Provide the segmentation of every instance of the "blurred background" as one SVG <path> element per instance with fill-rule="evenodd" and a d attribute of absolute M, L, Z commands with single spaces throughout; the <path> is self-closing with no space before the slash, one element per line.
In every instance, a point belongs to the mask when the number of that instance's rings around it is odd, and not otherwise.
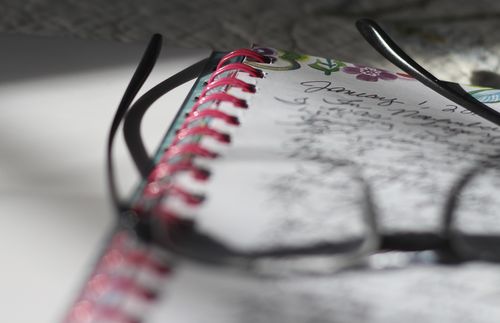
<path fill-rule="evenodd" d="M 228 50 L 248 46 L 252 43 L 390 69 L 395 69 L 363 40 L 353 22 L 362 17 L 374 18 L 407 52 L 439 78 L 464 83 L 500 87 L 497 74 L 500 70 L 500 1 L 488 0 L 462 1 L 412 0 L 250 0 L 200 0 L 67 0 L 0 0 L 0 254 L 3 258 L 0 273 L 0 305 L 4 322 L 29 322 L 50 323 L 59 321 L 81 288 L 114 221 L 104 180 L 104 146 L 109 124 L 118 101 L 144 48 L 144 44 L 154 32 L 163 34 L 166 48 L 146 88 L 207 55 L 209 49 Z M 164 106 L 173 109 L 156 109 L 145 128 L 152 131 L 151 138 L 159 139 L 166 127 L 152 121 L 172 119 L 189 89 L 188 85 L 164 101 Z M 118 160 L 126 159 L 128 153 L 123 149 L 118 151 Z M 165 113 L 158 117 L 154 113 Z"/>
<path fill-rule="evenodd" d="M 492 0 L 461 1 L 449 0 L 314 0 L 310 1 L 290 0 L 256 0 L 250 1 L 210 0 L 147 0 L 143 1 L 123 0 L 102 1 L 96 0 L 83 1 L 25 0 L 0 0 L 0 32 L 53 36 L 62 36 L 127 42 L 147 39 L 153 32 L 160 32 L 165 36 L 168 45 L 176 47 L 231 49 L 255 43 L 312 54 L 337 58 L 348 61 L 390 67 L 364 41 L 355 30 L 354 21 L 360 17 L 370 17 L 378 20 L 403 47 L 440 78 L 470 84 L 474 71 L 483 70 L 493 72 L 500 72 L 500 32 L 500 2 Z"/>

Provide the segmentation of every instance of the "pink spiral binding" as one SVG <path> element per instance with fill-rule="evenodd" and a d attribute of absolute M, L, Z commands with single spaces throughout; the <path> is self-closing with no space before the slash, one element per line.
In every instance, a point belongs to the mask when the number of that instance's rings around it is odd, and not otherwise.
<path fill-rule="evenodd" d="M 167 149 L 161 160 L 167 162 L 176 157 L 188 157 L 195 156 L 207 158 L 212 159 L 218 157 L 218 154 L 207 149 L 202 146 L 198 143 L 188 143 L 181 145 L 173 145 Z"/>
<path fill-rule="evenodd" d="M 268 63 L 270 62 L 269 58 L 265 56 L 250 49 L 242 48 L 244 49 L 239 49 L 231 52 L 224 56 L 220 61 L 217 66 L 217 70 L 221 68 L 228 62 L 233 58 L 242 56 L 248 59 L 252 59 L 260 63 Z"/>
<path fill-rule="evenodd" d="M 203 202 L 203 197 L 190 192 L 172 184 L 171 177 L 179 171 L 190 171 L 196 179 L 205 180 L 208 176 L 206 171 L 200 171 L 193 163 L 195 158 L 205 158 L 212 159 L 217 158 L 218 154 L 202 146 L 198 139 L 202 137 L 210 137 L 221 143 L 226 144 L 231 141 L 230 135 L 219 131 L 208 126 L 206 120 L 210 118 L 221 120 L 227 124 L 235 126 L 240 125 L 237 117 L 221 111 L 216 108 L 220 103 L 224 102 L 237 109 L 244 109 L 248 107 L 246 101 L 228 93 L 228 89 L 235 88 L 247 93 L 255 93 L 255 86 L 235 77 L 238 72 L 246 73 L 251 77 L 263 78 L 262 71 L 244 63 L 237 63 L 231 62 L 234 58 L 242 57 L 262 63 L 270 63 L 269 58 L 249 49 L 240 49 L 232 52 L 223 57 L 219 62 L 216 69 L 209 78 L 177 133 L 170 146 L 165 151 L 159 162 L 153 170 L 145 187 L 143 197 L 147 200 L 156 200 L 164 196 L 176 196 L 189 205 L 197 205 Z M 178 216 L 171 210 L 163 208 L 155 208 L 158 217 L 166 219 L 171 223 Z"/>
<path fill-rule="evenodd" d="M 132 269 L 134 273 L 145 271 L 156 277 L 163 279 L 169 274 L 171 270 L 164 260 L 153 255 L 148 247 L 140 246 L 127 232 L 118 232 L 114 236 L 87 282 L 82 292 L 70 311 L 64 322 L 69 323 L 93 323 L 102 322 L 139 323 L 140 319 L 122 308 L 120 301 L 116 303 L 117 294 L 121 301 L 125 298 L 133 298 L 137 301 L 146 304 L 154 300 L 157 294 L 150 286 L 146 286 L 135 278 L 135 274 L 126 273 Z"/>
<path fill-rule="evenodd" d="M 208 85 L 209 84 L 216 80 L 218 76 L 223 75 L 224 73 L 240 71 L 248 73 L 251 77 L 263 78 L 263 72 L 260 70 L 248 65 L 241 63 L 232 63 L 227 65 L 226 65 L 219 68 L 212 74 L 208 81 Z"/>
<path fill-rule="evenodd" d="M 251 84 L 245 82 L 236 78 L 223 78 L 225 79 L 218 80 L 206 85 L 202 92 L 201 91 L 200 97 L 204 97 L 207 93 L 207 92 L 211 91 L 220 87 L 233 87 L 241 89 L 243 92 L 254 93 L 255 93 L 255 87 Z"/>
<path fill-rule="evenodd" d="M 185 162 L 180 162 L 173 164 L 162 162 L 158 163 L 154 170 L 151 173 L 148 179 L 148 182 L 152 182 L 160 180 L 166 176 L 170 176 L 178 172 L 185 171 L 189 171 L 195 179 L 202 180 L 206 180 L 210 173 L 206 170 L 196 166 L 190 161 L 183 161 Z"/>
<path fill-rule="evenodd" d="M 185 202 L 189 205 L 196 205 L 200 204 L 203 200 L 203 196 L 196 195 L 189 192 L 178 186 L 174 185 L 170 183 L 165 184 L 158 182 L 149 182 L 144 191 L 144 195 L 149 198 L 156 198 L 163 195 L 168 194 L 179 197 Z"/>
<path fill-rule="evenodd" d="M 186 128 L 178 131 L 176 136 L 172 144 L 175 145 L 180 141 L 191 136 L 208 136 L 213 138 L 222 143 L 229 143 L 231 138 L 229 134 L 226 134 L 211 128 L 204 126 L 196 126 L 198 127 Z"/>
<path fill-rule="evenodd" d="M 263 77 L 263 72 L 246 64 L 230 62 L 235 58 L 242 57 L 262 63 L 270 63 L 267 57 L 248 49 L 240 49 L 227 54 L 222 58 L 176 134 L 169 148 L 165 152 L 147 179 L 142 198 L 134 208 L 142 210 L 148 200 L 156 200 L 164 196 L 176 196 L 189 205 L 198 205 L 204 201 L 203 196 L 192 193 L 172 182 L 169 178 L 180 172 L 190 173 L 196 180 L 205 181 L 211 174 L 206 170 L 194 164 L 194 158 L 217 158 L 218 154 L 203 147 L 197 140 L 201 137 L 210 137 L 223 144 L 228 144 L 231 140 L 230 135 L 207 126 L 207 119 L 220 120 L 229 125 L 236 126 L 240 124 L 238 118 L 216 108 L 219 103 L 225 102 L 238 109 L 247 108 L 247 102 L 226 92 L 230 88 L 236 88 L 247 93 L 255 93 L 255 86 L 236 78 L 237 72 L 247 73 L 251 77 Z M 153 247 L 138 244 L 134 237 L 125 232 L 118 232 L 114 236 L 76 302 L 65 320 L 66 323 L 92 323 L 101 322 L 140 323 L 141 319 L 129 313 L 121 306 L 112 301 L 116 296 L 132 298 L 145 303 L 153 301 L 156 297 L 156 292 L 149 286 L 145 286 L 132 275 L 127 275 L 127 271 L 133 270 L 137 271 L 142 270 L 163 279 L 171 273 L 171 267 L 151 252 Z M 175 225 L 180 217 L 175 212 L 160 203 L 153 207 L 152 213 L 166 223 Z"/>
<path fill-rule="evenodd" d="M 232 103 L 234 107 L 241 108 L 247 108 L 247 104 L 246 101 L 235 97 L 229 94 L 225 93 L 216 93 L 207 96 L 203 96 L 199 98 L 191 110 L 191 113 L 197 111 L 201 105 L 202 105 L 213 102 L 227 102 Z"/>
<path fill-rule="evenodd" d="M 202 120 L 206 118 L 210 118 L 222 120 L 227 124 L 237 126 L 240 124 L 239 119 L 235 116 L 230 115 L 219 110 L 211 109 L 206 109 L 201 111 L 197 111 L 190 113 L 183 124 L 182 129 L 197 121 Z"/>

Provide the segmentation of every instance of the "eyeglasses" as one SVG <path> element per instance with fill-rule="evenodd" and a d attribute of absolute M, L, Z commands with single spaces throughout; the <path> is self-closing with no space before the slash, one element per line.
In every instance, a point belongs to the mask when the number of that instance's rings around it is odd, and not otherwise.
<path fill-rule="evenodd" d="M 203 67 L 216 56 L 200 61 L 159 84 L 134 101 L 135 97 L 154 66 L 161 46 L 161 36 L 154 35 L 120 103 L 112 123 L 108 140 L 107 158 L 108 180 L 112 199 L 116 207 L 121 225 L 148 242 L 157 244 L 185 259 L 231 268 L 238 268 L 253 273 L 268 275 L 299 274 L 327 274 L 350 268 L 365 266 L 380 269 L 380 259 L 397 255 L 398 264 L 403 265 L 414 263 L 434 263 L 453 264 L 475 260 L 500 263 L 500 232 L 491 232 L 493 226 L 488 224 L 489 219 L 469 219 L 461 212 L 477 203 L 477 194 L 472 192 L 474 187 L 500 182 L 500 170 L 492 163 L 480 164 L 462 176 L 448 193 L 441 217 L 441 229 L 435 233 L 407 233 L 393 234 L 381 232 L 378 222 L 377 208 L 373 201 L 373 190 L 356 166 L 348 161 L 335 170 L 348 195 L 359 197 L 352 199 L 340 199 L 333 202 L 331 210 L 345 209 L 356 223 L 354 231 L 343 231 L 344 223 L 333 223 L 329 229 L 322 230 L 328 223 L 321 223 L 321 227 L 303 226 L 297 229 L 301 243 L 297 244 L 278 241 L 272 245 L 248 251 L 238 251 L 213 237 L 198 231 L 192 220 L 177 220 L 171 223 L 154 216 L 151 209 L 139 209 L 121 201 L 117 193 L 112 158 L 113 141 L 120 124 L 124 119 L 125 139 L 137 167 L 143 178 L 148 178 L 155 162 L 147 155 L 139 130 L 142 118 L 149 107 L 163 95 L 180 84 L 211 72 Z M 500 114 L 471 96 L 456 84 L 440 81 L 405 54 L 375 22 L 365 19 L 357 22 L 358 29 L 370 44 L 386 58 L 407 73 L 436 92 L 476 114 L 500 126 Z M 481 230 L 492 234 L 478 234 L 463 223 L 485 224 Z M 314 174 L 306 170 L 304 174 L 296 175 L 311 178 Z M 340 240 L 333 232 L 344 232 Z"/>

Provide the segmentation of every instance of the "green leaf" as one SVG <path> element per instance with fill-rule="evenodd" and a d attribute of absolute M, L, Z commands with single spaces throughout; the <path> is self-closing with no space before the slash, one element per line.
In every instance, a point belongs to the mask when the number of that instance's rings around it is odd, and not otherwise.
<path fill-rule="evenodd" d="M 336 60 L 330 59 L 326 59 L 322 61 L 318 58 L 315 63 L 309 64 L 310 67 L 321 71 L 325 73 L 325 75 L 331 75 L 332 72 L 337 72 L 342 67 L 346 66 L 344 62 Z"/>
<path fill-rule="evenodd" d="M 300 61 L 305 60 L 309 57 L 307 55 L 299 54 L 292 52 L 286 51 L 281 55 L 279 57 L 285 60 L 292 61 Z"/>

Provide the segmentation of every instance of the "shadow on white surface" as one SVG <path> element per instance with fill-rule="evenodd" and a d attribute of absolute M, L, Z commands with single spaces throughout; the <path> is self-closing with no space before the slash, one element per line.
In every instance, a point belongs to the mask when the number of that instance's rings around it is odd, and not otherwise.
<path fill-rule="evenodd" d="M 0 35 L 0 61 L 1 67 L 0 80 L 0 252 L 3 258 L 0 279 L 0 300 L 3 322 L 25 322 L 52 323 L 60 320 L 80 289 L 114 220 L 106 189 L 104 166 L 105 141 L 113 113 L 143 51 L 145 44 L 126 44 Z M 149 149 L 154 149 L 177 111 L 189 89 L 188 84 L 161 99 L 144 121 L 143 133 Z M 165 50 L 146 85 L 146 89 L 186 66 L 208 55 L 207 50 Z M 127 194 L 139 179 L 122 144 L 116 151 L 117 166 L 123 193 Z"/>

